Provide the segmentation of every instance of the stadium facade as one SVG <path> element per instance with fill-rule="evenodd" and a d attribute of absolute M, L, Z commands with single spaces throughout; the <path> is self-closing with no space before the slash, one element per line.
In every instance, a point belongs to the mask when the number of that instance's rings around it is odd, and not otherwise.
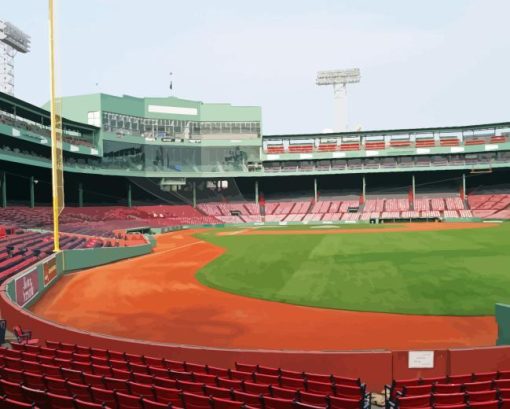
<path fill-rule="evenodd" d="M 510 163 L 510 122 L 438 128 L 405 129 L 321 134 L 267 135 L 262 134 L 262 117 L 260 107 L 244 107 L 227 104 L 211 104 L 172 97 L 155 98 L 117 97 L 103 93 L 63 98 L 64 157 L 66 181 L 66 203 L 73 204 L 189 203 L 194 205 L 205 201 L 280 199 L 285 196 L 304 197 L 317 201 L 321 197 L 336 197 L 357 196 L 363 199 L 384 192 L 404 195 L 430 191 L 430 186 L 453 191 L 463 196 L 470 187 L 505 184 Z M 50 150 L 49 111 L 5 94 L 0 94 L 0 163 L 2 174 L 2 205 L 10 202 L 50 203 L 50 190 L 40 187 L 50 181 Z"/>

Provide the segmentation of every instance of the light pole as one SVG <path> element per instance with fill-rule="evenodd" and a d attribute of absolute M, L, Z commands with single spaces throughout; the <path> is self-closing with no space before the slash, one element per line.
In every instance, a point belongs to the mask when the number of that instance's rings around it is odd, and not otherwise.
<path fill-rule="evenodd" d="M 14 58 L 17 52 L 24 53 L 28 53 L 30 50 L 30 37 L 12 24 L 6 21 L 0 21 L 0 91 L 10 95 L 14 95 L 14 85 L 15 81 L 14 68 Z"/>
<path fill-rule="evenodd" d="M 344 132 L 348 130 L 347 113 L 347 84 L 359 83 L 361 77 L 359 68 L 352 68 L 354 69 L 341 70 L 319 71 L 316 80 L 316 85 L 321 86 L 328 85 L 332 85 L 334 90 L 335 112 L 334 131 L 339 132 Z"/>

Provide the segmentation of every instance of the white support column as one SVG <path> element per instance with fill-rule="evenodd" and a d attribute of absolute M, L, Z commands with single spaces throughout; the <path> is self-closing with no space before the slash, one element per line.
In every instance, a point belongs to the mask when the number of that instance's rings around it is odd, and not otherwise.
<path fill-rule="evenodd" d="M 255 202 L 258 206 L 259 202 L 259 184 L 257 179 L 255 182 Z"/>
<path fill-rule="evenodd" d="M 315 176 L 314 181 L 314 202 L 317 202 L 318 198 L 318 186 L 317 179 Z"/>
<path fill-rule="evenodd" d="M 333 84 L 334 92 L 334 113 L 335 117 L 334 124 L 334 132 L 344 132 L 348 130 L 347 96 L 346 91 L 347 89 L 346 84 Z"/>
<path fill-rule="evenodd" d="M 362 177 L 362 196 L 364 203 L 366 200 L 366 177 L 364 174 Z"/>
<path fill-rule="evenodd" d="M 466 185 L 466 176 L 464 172 L 462 175 L 462 186 L 463 196 L 465 196 L 461 199 L 465 200 L 467 198 Z"/>
<path fill-rule="evenodd" d="M 415 199 L 416 193 L 416 187 L 415 176 L 413 173 L 412 178 L 412 190 L 413 200 Z"/>

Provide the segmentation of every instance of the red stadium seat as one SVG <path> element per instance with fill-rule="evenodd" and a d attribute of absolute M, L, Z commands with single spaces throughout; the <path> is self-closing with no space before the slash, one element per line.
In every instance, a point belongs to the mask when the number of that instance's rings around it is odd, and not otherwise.
<path fill-rule="evenodd" d="M 219 377 L 217 380 L 217 383 L 219 387 L 230 388 L 237 390 L 241 390 L 243 389 L 242 384 L 242 380 L 232 379 L 228 379 Z"/>
<path fill-rule="evenodd" d="M 167 388 L 158 386 L 154 386 L 154 390 L 156 397 L 157 402 L 170 403 L 175 406 L 182 407 L 181 391 L 176 389 Z"/>
<path fill-rule="evenodd" d="M 155 380 L 155 376 L 151 375 L 132 373 L 131 376 L 132 380 L 135 382 L 143 384 L 154 384 Z M 116 376 L 113 377 L 119 378 L 120 377 Z M 115 375 L 115 371 L 114 370 L 114 375 Z"/>
<path fill-rule="evenodd" d="M 46 386 L 44 378 L 44 376 L 40 374 L 36 374 L 28 372 L 24 372 L 23 375 L 23 384 L 28 387 L 30 388 L 44 390 Z"/>
<path fill-rule="evenodd" d="M 174 406 L 173 406 L 169 403 L 164 403 L 151 400 L 146 398 L 142 398 L 142 405 L 144 409 L 175 409 L 178 407 Z"/>
<path fill-rule="evenodd" d="M 235 390 L 233 390 L 232 393 L 233 398 L 237 401 L 244 402 L 245 404 L 255 408 L 262 408 L 262 395 L 252 394 Z"/>
<path fill-rule="evenodd" d="M 218 398 L 227 399 L 232 399 L 232 390 L 227 388 L 223 388 L 209 385 L 204 385 L 204 395 L 206 396 L 210 396 Z"/>
<path fill-rule="evenodd" d="M 236 370 L 231 370 L 229 373 L 231 379 L 239 380 L 244 381 L 252 381 L 254 380 L 253 373 L 249 372 L 245 372 Z"/>
<path fill-rule="evenodd" d="M 255 372 L 254 374 L 253 372 L 253 377 L 256 383 L 270 384 L 273 385 L 279 385 L 279 376 L 275 375 L 268 375 Z"/>
<path fill-rule="evenodd" d="M 362 397 L 364 393 L 364 388 L 358 386 L 336 385 L 334 385 L 334 394 L 335 396 L 339 396 L 351 398 L 355 398 Z"/>
<path fill-rule="evenodd" d="M 275 386 L 271 385 L 269 389 L 270 389 L 270 393 L 271 397 L 286 399 L 292 399 L 292 400 L 296 399 L 297 391 L 298 390 L 292 389 L 288 389 Z"/>
<path fill-rule="evenodd" d="M 257 365 L 257 369 L 255 372 L 262 374 L 277 376 L 277 377 L 280 376 L 280 370 L 279 368 L 269 367 L 265 366 Z"/>
<path fill-rule="evenodd" d="M 48 401 L 51 409 L 75 409 L 73 398 L 69 396 L 59 395 L 48 392 L 47 395 Z"/>
<path fill-rule="evenodd" d="M 481 382 L 476 382 L 464 383 L 463 385 L 463 389 L 465 392 L 469 392 L 486 391 L 492 389 L 492 381 L 479 381 Z"/>
<path fill-rule="evenodd" d="M 137 396 L 130 395 L 126 393 L 120 392 L 115 392 L 115 396 L 117 403 L 117 409 L 143 409 L 142 398 Z"/>
<path fill-rule="evenodd" d="M 186 372 L 185 365 L 185 363 L 181 361 L 177 361 L 165 359 L 164 362 L 166 368 L 168 369 L 177 371 L 182 372 Z"/>
<path fill-rule="evenodd" d="M 107 359 L 109 359 L 109 354 L 108 350 L 99 348 L 91 348 L 91 355 L 92 355 L 96 357 L 101 357 Z"/>
<path fill-rule="evenodd" d="M 303 372 L 296 371 L 280 368 L 280 375 L 283 377 L 295 379 L 305 379 L 305 373 Z"/>
<path fill-rule="evenodd" d="M 169 377 L 176 380 L 182 381 L 193 382 L 193 374 L 190 372 L 184 372 L 172 370 L 170 370 L 169 373 Z"/>
<path fill-rule="evenodd" d="M 445 405 L 452 405 L 463 404 L 466 400 L 466 394 L 462 393 L 441 393 L 443 394 L 434 393 L 432 396 L 434 406 Z"/>
<path fill-rule="evenodd" d="M 306 384 L 306 391 L 308 392 L 320 394 L 330 394 L 334 393 L 333 385 L 330 383 L 311 381 L 307 381 Z"/>
<path fill-rule="evenodd" d="M 475 382 L 492 381 L 497 379 L 498 375 L 499 374 L 495 371 L 490 371 L 492 372 L 475 373 L 473 376 Z"/>
<path fill-rule="evenodd" d="M 75 348 L 75 353 L 78 354 L 82 354 L 89 355 L 91 354 L 91 350 L 90 347 L 86 346 L 76 345 Z"/>
<path fill-rule="evenodd" d="M 473 392 L 468 393 L 467 397 L 467 401 L 468 401 L 470 405 L 475 402 L 485 402 L 494 400 L 498 400 L 499 398 L 500 393 L 496 390 L 487 390 L 483 391 Z"/>
<path fill-rule="evenodd" d="M 357 387 L 361 386 L 361 380 L 358 378 L 343 377 L 339 376 L 334 376 L 334 375 L 331 377 L 333 382 L 340 385 L 346 385 L 355 386 Z"/>
<path fill-rule="evenodd" d="M 9 397 L 16 400 L 23 401 L 24 398 L 23 393 L 21 386 L 21 384 L 19 383 L 8 381 L 4 379 L 0 379 L 0 393 Z"/>
<path fill-rule="evenodd" d="M 81 383 L 82 381 L 83 383 L 83 376 L 81 371 L 71 369 L 67 368 L 61 368 L 61 371 L 62 375 L 65 379 Z"/>
<path fill-rule="evenodd" d="M 105 377 L 103 378 L 104 384 L 106 389 L 118 391 L 122 391 L 128 393 L 129 389 L 127 381 L 119 379 L 117 379 L 109 377 Z"/>
<path fill-rule="evenodd" d="M 323 406 L 320 406 L 307 404 L 302 402 L 295 401 L 293 404 L 294 409 L 324 409 L 327 407 Z"/>
<path fill-rule="evenodd" d="M 149 369 L 145 364 L 137 363 L 129 363 L 129 368 L 132 372 L 146 374 L 150 374 Z"/>
<path fill-rule="evenodd" d="M 193 376 L 194 382 L 211 385 L 217 385 L 216 376 L 203 373 L 197 373 L 193 372 Z"/>
<path fill-rule="evenodd" d="M 27 409 L 32 408 L 35 406 L 33 404 L 29 403 L 25 403 L 25 402 L 10 398 L 0 398 L 0 409 Z"/>
<path fill-rule="evenodd" d="M 502 403 L 498 400 L 490 400 L 492 401 L 474 402 L 470 402 L 469 407 L 471 409 L 499 409 Z"/>
<path fill-rule="evenodd" d="M 83 373 L 83 383 L 87 384 L 91 386 L 102 388 L 105 388 L 105 383 L 104 378 L 103 376 L 86 373 Z"/>
<path fill-rule="evenodd" d="M 464 383 L 473 382 L 474 379 L 473 374 L 464 374 L 460 375 L 452 375 L 448 376 L 448 383 L 455 384 L 459 384 Z"/>
<path fill-rule="evenodd" d="M 403 409 L 412 408 L 426 408 L 431 406 L 431 399 L 430 395 L 421 395 L 417 396 L 403 397 L 398 396 L 395 401 L 396 401 L 398 407 Z M 359 400 L 354 400 L 359 405 Z M 354 402 L 351 403 L 354 404 Z"/>
<path fill-rule="evenodd" d="M 68 393 L 68 389 L 65 380 L 60 378 L 48 376 L 45 376 L 44 380 L 45 384 L 45 389 L 49 392 L 60 395 L 64 394 L 64 395 Z"/>
<path fill-rule="evenodd" d="M 264 406 L 265 409 L 292 409 L 294 400 L 290 399 L 286 399 L 267 397 L 269 396 L 263 396 L 262 399 Z"/>
<path fill-rule="evenodd" d="M 92 373 L 95 375 L 111 377 L 113 376 L 112 370 L 110 366 L 105 366 L 94 364 L 92 366 Z M 80 366 L 85 365 L 83 367 L 89 366 L 90 364 L 83 363 L 79 362 Z M 85 371 L 83 372 L 89 372 L 87 371 L 83 370 Z"/>
<path fill-rule="evenodd" d="M 0 376 L 4 379 L 6 379 L 12 382 L 22 383 L 24 379 L 23 376 L 23 372 L 19 370 L 12 369 L 5 367 L 4 368 L 0 368 Z"/>
<path fill-rule="evenodd" d="M 86 401 L 75 398 L 74 400 L 75 408 L 78 409 L 101 409 L 108 408 L 103 404 Z"/>
<path fill-rule="evenodd" d="M 143 397 L 151 399 L 155 399 L 156 397 L 155 396 L 154 387 L 151 385 L 142 384 L 134 382 L 128 382 L 129 392 L 131 395 Z"/>
<path fill-rule="evenodd" d="M 242 409 L 244 404 L 243 402 L 224 399 L 213 397 L 212 396 L 210 401 L 211 403 L 212 409 Z"/>
<path fill-rule="evenodd" d="M 157 367 L 164 368 L 166 367 L 163 359 L 162 358 L 147 356 L 146 355 L 145 360 L 146 364 L 151 367 Z"/>
<path fill-rule="evenodd" d="M 171 376 L 170 369 L 166 368 L 163 368 L 151 366 L 149 368 L 149 373 L 155 376 L 159 377 L 163 377 L 168 378 Z"/>
<path fill-rule="evenodd" d="M 280 386 L 283 387 L 292 388 L 298 390 L 305 390 L 306 388 L 306 382 L 304 379 L 290 378 L 282 376 L 280 378 Z"/>
<path fill-rule="evenodd" d="M 25 402 L 30 402 L 34 404 L 39 408 L 44 409 L 51 409 L 47 393 L 43 390 L 30 388 L 22 385 L 22 391 Z"/>
<path fill-rule="evenodd" d="M 229 377 L 229 373 L 228 369 L 215 367 L 209 366 L 207 366 L 207 373 L 214 375 L 218 377 L 228 378 Z"/>
<path fill-rule="evenodd" d="M 462 385 L 460 384 L 436 384 L 434 388 L 434 393 L 437 394 L 451 394 L 458 393 L 462 392 Z"/>
<path fill-rule="evenodd" d="M 113 391 L 101 388 L 91 387 L 90 389 L 92 400 L 96 403 L 102 403 L 112 408 L 117 408 L 117 402 Z"/>
<path fill-rule="evenodd" d="M 327 399 L 326 395 L 309 393 L 309 392 L 298 391 L 298 396 L 297 400 L 303 403 L 309 404 L 311 405 L 322 406 L 327 405 Z M 340 399 L 344 399 L 342 398 L 337 398 Z"/>
<path fill-rule="evenodd" d="M 159 377 L 154 377 L 154 380 L 153 385 L 162 387 L 167 388 L 177 388 L 177 381 L 170 379 Z"/>
<path fill-rule="evenodd" d="M 333 396 L 329 396 L 327 400 L 328 402 L 328 407 L 331 409 L 358 409 L 363 408 L 363 404 L 364 400 L 362 399 L 351 399 Z"/>
<path fill-rule="evenodd" d="M 246 381 L 245 380 L 242 384 L 242 390 L 247 393 L 256 394 L 266 394 L 270 393 L 270 385 L 261 383 L 260 384 Z"/>
<path fill-rule="evenodd" d="M 91 393 L 91 386 L 78 383 L 77 383 L 70 381 L 69 380 L 66 384 L 68 393 L 73 396 L 75 396 L 80 399 L 85 401 L 89 401 L 93 400 Z"/>
<path fill-rule="evenodd" d="M 6 366 L 11 369 L 20 370 L 20 371 L 24 369 L 23 368 L 22 360 L 19 358 L 4 357 L 4 361 Z"/>
<path fill-rule="evenodd" d="M 123 370 L 119 369 L 111 368 L 111 377 L 113 378 L 125 380 L 129 380 L 133 378 L 135 374 L 128 371 Z M 148 376 L 151 380 L 153 376 L 148 375 L 145 376 Z M 140 375 L 144 375 L 146 374 L 137 374 Z"/>
<path fill-rule="evenodd" d="M 432 384 L 427 384 L 425 385 L 421 385 L 415 386 L 417 385 L 409 386 L 404 386 L 401 392 L 402 396 L 416 396 L 430 394 L 432 393 L 434 385 Z"/>
<path fill-rule="evenodd" d="M 57 366 L 53 365 L 41 364 L 41 368 L 43 373 L 47 376 L 62 377 L 62 373 L 60 368 Z"/>
<path fill-rule="evenodd" d="M 183 381 L 177 381 L 177 388 L 183 391 L 192 393 L 197 394 L 203 394 L 203 384 L 199 383 Z"/>
<path fill-rule="evenodd" d="M 510 379 L 497 379 L 493 381 L 493 386 L 494 388 L 503 389 L 510 389 Z M 1 370 L 0 372 L 1 374 Z"/>
<path fill-rule="evenodd" d="M 77 361 L 96 365 L 105 366 L 118 367 L 114 365 L 120 361 L 110 360 L 104 357 L 99 357 L 91 355 L 88 356 L 90 357 L 86 360 L 79 360 Z M 128 363 L 124 362 L 126 361 L 121 361 L 123 364 L 122 369 L 129 369 Z"/>

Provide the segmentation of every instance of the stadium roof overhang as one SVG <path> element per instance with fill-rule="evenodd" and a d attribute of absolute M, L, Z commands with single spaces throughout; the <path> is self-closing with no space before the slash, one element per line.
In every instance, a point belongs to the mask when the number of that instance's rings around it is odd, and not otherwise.
<path fill-rule="evenodd" d="M 50 126 L 50 114 L 48 111 L 10 95 L 0 92 L 0 110 L 13 114 L 26 119 L 46 126 Z M 94 133 L 99 132 L 99 128 L 94 126 L 66 119 L 63 119 L 63 125 L 65 129 L 73 130 L 79 130 L 88 133 Z"/>

